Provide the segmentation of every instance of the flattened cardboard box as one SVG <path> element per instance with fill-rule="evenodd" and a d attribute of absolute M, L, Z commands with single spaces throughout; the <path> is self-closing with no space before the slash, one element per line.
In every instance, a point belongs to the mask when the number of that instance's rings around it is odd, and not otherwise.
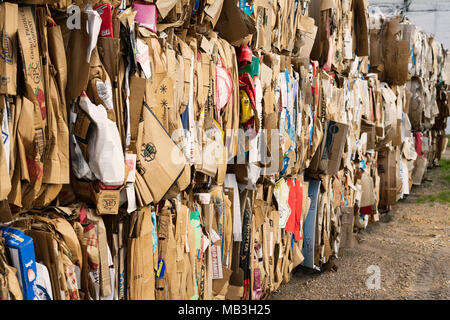
<path fill-rule="evenodd" d="M 254 34 L 256 31 L 255 25 L 253 20 L 242 11 L 237 5 L 237 0 L 225 0 L 220 17 L 217 23 L 215 28 L 219 35 L 226 40 L 231 43 L 238 41 L 244 38 L 250 34 Z"/>
<path fill-rule="evenodd" d="M 327 174 L 332 175 L 336 174 L 339 170 L 342 158 L 344 148 L 346 141 L 347 134 L 349 127 L 347 124 L 339 123 L 331 120 L 327 120 L 324 125 L 324 130 L 325 134 L 322 140 L 320 151 L 318 150 L 320 157 L 318 168 L 320 172 L 323 172 Z M 314 158 L 317 160 L 316 155 Z"/>
<path fill-rule="evenodd" d="M 341 230 L 340 249 L 345 248 L 350 248 L 354 247 L 355 243 L 355 238 L 353 233 L 354 219 L 354 207 L 345 207 L 341 209 Z"/>
<path fill-rule="evenodd" d="M 398 174 L 399 176 L 399 149 L 392 150 L 384 149 L 379 152 L 378 157 L 378 172 L 380 176 L 380 200 L 379 205 L 387 205 L 385 206 L 394 205 L 396 202 L 398 185 L 399 183 Z"/>

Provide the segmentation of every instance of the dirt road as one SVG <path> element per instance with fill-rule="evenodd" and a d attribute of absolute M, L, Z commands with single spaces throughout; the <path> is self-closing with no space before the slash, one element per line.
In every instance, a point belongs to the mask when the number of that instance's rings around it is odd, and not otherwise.
<path fill-rule="evenodd" d="M 397 203 L 389 213 L 381 215 L 380 221 L 376 224 L 371 224 L 358 235 L 359 241 L 355 248 L 344 249 L 340 257 L 336 259 L 337 271 L 327 271 L 319 273 L 304 269 L 296 270 L 292 275 L 290 282 L 281 286 L 271 299 L 277 300 L 342 299 L 450 299 L 450 203 L 441 204 L 436 202 L 417 203 L 421 196 L 450 190 L 450 184 L 443 179 L 440 167 L 427 170 L 426 179 L 421 186 L 413 187 L 411 195 Z M 378 274 L 380 281 L 378 290 L 376 277 Z M 450 158 L 448 152 L 445 157 Z"/>

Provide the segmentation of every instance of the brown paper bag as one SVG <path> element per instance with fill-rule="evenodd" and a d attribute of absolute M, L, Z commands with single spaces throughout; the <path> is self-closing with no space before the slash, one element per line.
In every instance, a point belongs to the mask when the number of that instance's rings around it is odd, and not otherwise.
<path fill-rule="evenodd" d="M 23 296 L 17 275 L 17 269 L 9 265 L 6 256 L 5 248 L 3 238 L 1 238 L 1 232 L 0 234 L 0 294 L 0 298 L 4 300 L 8 300 L 8 295 L 10 300 L 23 300 Z"/>
<path fill-rule="evenodd" d="M 135 222 L 130 227 L 128 266 L 128 281 L 127 285 L 128 289 L 128 299 L 135 300 L 155 300 L 155 280 L 153 266 L 153 255 L 152 251 L 153 235 L 152 236 L 153 225 L 151 219 L 151 211 L 150 207 L 145 207 L 141 210 L 135 211 L 133 214 Z"/>
<path fill-rule="evenodd" d="M 177 207 L 176 226 L 175 230 L 176 250 L 176 265 L 177 273 L 178 291 L 177 296 L 178 294 L 179 299 L 189 299 L 186 290 L 186 276 L 184 273 L 186 268 L 186 264 L 189 264 L 189 259 L 186 259 L 185 253 L 187 234 L 187 225 L 189 213 L 189 209 L 185 206 L 178 202 L 177 203 Z"/>
<path fill-rule="evenodd" d="M 125 73 L 125 62 L 122 58 L 121 38 L 99 37 L 97 44 L 98 54 L 103 65 L 106 70 L 113 85 L 113 97 L 114 111 L 116 115 L 121 115 L 124 114 L 124 108 L 123 104 L 124 98 L 124 92 L 122 84 L 124 83 Z M 130 125 L 132 137 L 132 140 L 136 138 L 133 136 L 134 122 L 133 118 L 136 117 L 138 121 L 142 113 L 133 109 L 133 99 L 135 99 L 135 91 L 132 87 L 133 77 L 130 77 L 130 91 Z M 116 122 L 122 141 L 122 145 L 125 145 L 126 140 L 124 117 L 118 116 Z M 132 147 L 131 150 L 135 150 Z"/>
<path fill-rule="evenodd" d="M 3 94 L 16 95 L 17 71 L 17 57 L 18 49 L 17 51 L 18 5 L 9 2 L 5 2 L 0 5 L 0 34 L 1 38 L 0 40 L 2 44 L 0 50 L 0 93 Z"/>
<path fill-rule="evenodd" d="M 30 152 L 26 152 L 26 161 L 22 165 L 22 173 L 24 172 L 23 168 L 26 167 L 28 171 L 28 178 L 30 182 L 24 185 L 22 191 L 23 208 L 32 208 L 33 202 L 39 193 L 42 185 L 44 152 L 46 145 L 45 128 L 47 121 L 47 110 L 42 73 L 42 69 L 38 44 L 38 39 L 36 27 L 31 7 L 19 7 L 19 14 L 18 34 L 19 44 L 22 56 L 25 79 L 25 97 L 33 103 L 33 106 L 22 107 L 21 113 L 25 112 L 30 113 L 30 117 L 34 120 L 24 124 L 30 128 L 30 123 L 34 123 L 34 140 L 32 144 Z"/>
<path fill-rule="evenodd" d="M 22 56 L 25 79 L 26 97 L 38 105 L 41 113 L 41 118 L 45 121 L 47 114 L 43 80 L 42 73 L 42 68 L 38 43 L 38 36 L 36 26 L 31 7 L 20 7 L 19 10 L 18 38 Z"/>
<path fill-rule="evenodd" d="M 94 210 L 88 209 L 87 212 L 88 222 L 96 224 L 96 228 L 98 243 L 99 264 L 100 286 L 100 296 L 105 297 L 110 295 L 112 290 L 110 280 L 110 275 L 108 259 L 108 245 L 106 235 L 106 229 L 102 217 L 96 214 Z"/>
<path fill-rule="evenodd" d="M 45 90 L 48 107 L 48 132 L 49 146 L 46 159 L 44 163 L 44 169 L 43 182 L 49 184 L 66 184 L 70 183 L 69 152 L 69 135 L 67 123 L 67 112 L 65 104 L 65 94 L 64 75 L 66 66 L 62 61 L 61 54 L 65 55 L 61 34 L 58 26 L 45 28 L 47 16 L 42 9 L 38 11 L 41 17 L 40 26 L 41 42 L 48 41 L 48 48 L 46 48 L 46 53 L 48 57 L 46 66 L 48 70 L 45 74 Z M 50 58 L 53 56 L 56 58 L 60 69 L 57 69 Z M 60 77 L 60 87 L 56 80 Z M 58 74 L 61 69 L 62 75 Z M 46 35 L 45 39 L 43 35 Z"/>
<path fill-rule="evenodd" d="M 64 240 L 65 243 L 70 251 L 70 260 L 75 264 L 79 266 L 81 271 L 83 265 L 82 254 L 80 243 L 76 234 L 73 228 L 68 221 L 64 218 L 57 218 L 49 220 L 54 226 L 57 232 L 59 232 Z"/>
<path fill-rule="evenodd" d="M 89 64 L 86 59 L 86 54 L 89 41 L 89 36 L 86 29 L 87 19 L 87 13 L 82 12 L 80 16 L 81 24 L 81 29 L 77 29 L 71 30 L 70 37 L 67 48 L 67 69 L 68 79 L 66 91 L 68 103 L 69 102 L 81 95 L 82 91 L 86 89 L 89 77 Z"/>
<path fill-rule="evenodd" d="M 61 289 L 60 280 L 61 276 L 58 267 L 57 267 L 59 259 L 58 255 L 56 250 L 52 249 L 56 244 L 50 232 L 35 230 L 29 230 L 26 234 L 32 237 L 33 239 L 37 261 L 42 261 L 43 263 L 48 269 L 52 287 L 53 298 L 56 300 L 61 300 Z"/>
<path fill-rule="evenodd" d="M 162 210 L 160 214 L 158 234 L 158 254 L 159 258 L 158 263 L 158 267 L 156 273 L 156 300 L 168 300 L 179 299 L 179 290 L 177 278 L 177 271 L 176 262 L 177 248 L 174 231 L 174 227 L 172 223 L 172 209 L 171 205 L 166 205 Z"/>
<path fill-rule="evenodd" d="M 17 271 L 14 267 L 6 265 L 6 274 L 8 286 L 8 290 L 13 300 L 23 300 L 23 296 L 17 275 Z"/>

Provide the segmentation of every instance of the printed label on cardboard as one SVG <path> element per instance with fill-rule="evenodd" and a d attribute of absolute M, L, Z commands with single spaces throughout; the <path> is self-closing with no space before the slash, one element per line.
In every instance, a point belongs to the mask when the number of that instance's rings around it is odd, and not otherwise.
<path fill-rule="evenodd" d="M 158 268 L 156 272 L 156 278 L 158 279 L 162 279 L 164 277 L 165 273 L 165 269 L 166 267 L 164 259 L 160 258 L 158 261 Z"/>

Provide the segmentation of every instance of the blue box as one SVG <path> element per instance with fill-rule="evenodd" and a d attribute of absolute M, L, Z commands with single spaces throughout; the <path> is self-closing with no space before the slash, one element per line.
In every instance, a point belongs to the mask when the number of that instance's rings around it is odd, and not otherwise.
<path fill-rule="evenodd" d="M 17 269 L 19 282 L 21 284 L 24 300 L 35 300 L 35 295 L 34 288 L 37 275 L 34 246 L 32 238 L 26 235 L 21 231 L 17 229 L 2 226 L 0 228 L 3 232 L 3 237 L 5 240 L 5 245 L 8 247 L 13 266 Z"/>

